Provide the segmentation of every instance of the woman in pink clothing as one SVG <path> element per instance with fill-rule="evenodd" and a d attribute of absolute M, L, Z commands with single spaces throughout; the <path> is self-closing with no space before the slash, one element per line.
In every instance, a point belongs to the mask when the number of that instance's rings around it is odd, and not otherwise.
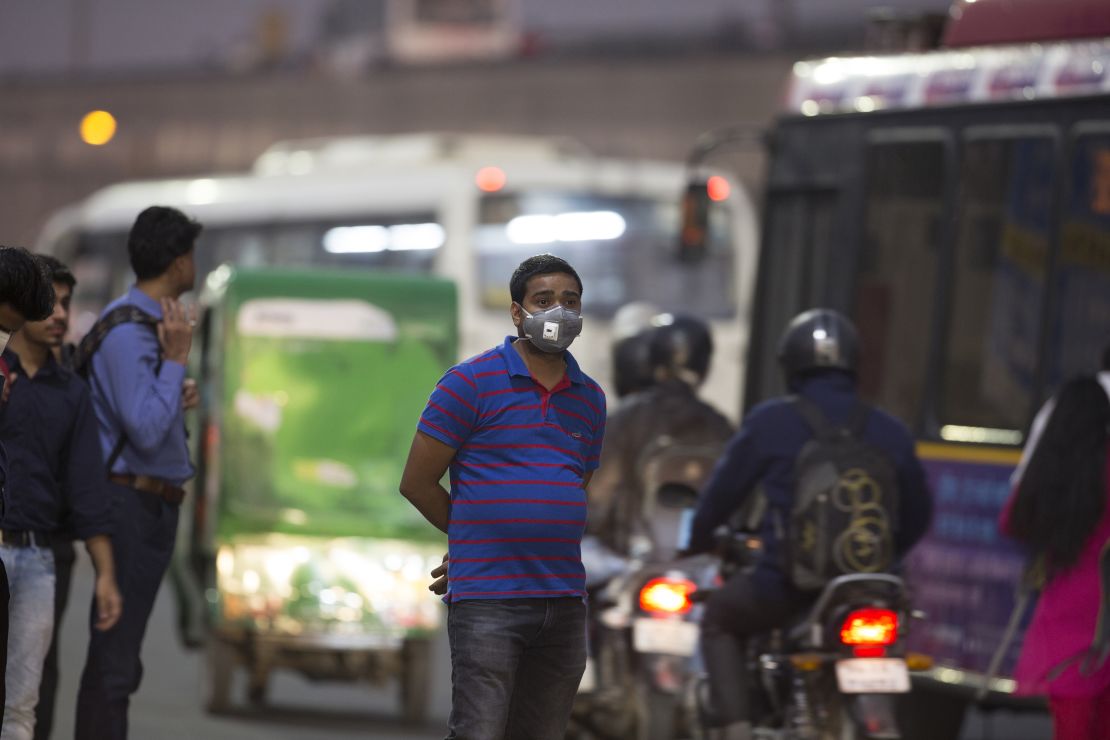
<path fill-rule="evenodd" d="M 1110 740 L 1110 661 L 1101 661 L 1092 649 L 1100 608 L 1110 611 L 1110 596 L 1100 589 L 1100 558 L 1110 558 L 1110 480 L 1108 446 L 1110 423 L 1110 399 L 1098 379 L 1082 378 L 1068 382 L 1060 391 L 1040 437 L 1030 441 L 1033 448 L 1002 519 L 1003 531 L 1028 546 L 1033 561 L 1044 566 L 1045 582 L 1026 636 L 1015 672 L 1020 694 L 1048 694 L 1053 719 L 1055 740 Z"/>

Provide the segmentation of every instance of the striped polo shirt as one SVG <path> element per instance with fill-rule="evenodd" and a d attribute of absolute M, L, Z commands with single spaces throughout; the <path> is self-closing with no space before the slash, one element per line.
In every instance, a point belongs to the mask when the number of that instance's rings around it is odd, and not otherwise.
<path fill-rule="evenodd" d="M 526 365 L 512 345 L 515 338 L 509 336 L 502 345 L 452 367 L 435 386 L 417 429 L 457 450 L 450 468 L 452 508 L 448 531 L 450 562 L 448 600 L 475 599 L 585 597 L 585 574 L 579 549 L 586 521 L 586 496 L 582 485 L 584 474 L 598 467 L 605 424 L 605 395 L 598 385 L 583 373 L 569 352 L 564 354 L 568 370 L 560 383 L 549 392 L 533 379 Z"/>

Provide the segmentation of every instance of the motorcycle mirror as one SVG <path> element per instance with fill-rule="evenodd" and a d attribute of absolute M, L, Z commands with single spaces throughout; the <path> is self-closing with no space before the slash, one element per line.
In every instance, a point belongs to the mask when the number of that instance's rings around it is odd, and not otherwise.
<path fill-rule="evenodd" d="M 657 491 L 656 500 L 659 506 L 672 509 L 682 509 L 691 508 L 696 505 L 698 497 L 697 491 L 689 485 L 673 482 L 663 483 Z"/>

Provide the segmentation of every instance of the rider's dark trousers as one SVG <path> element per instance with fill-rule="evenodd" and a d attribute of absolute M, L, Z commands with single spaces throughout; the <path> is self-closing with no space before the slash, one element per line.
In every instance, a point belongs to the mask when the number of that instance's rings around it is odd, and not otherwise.
<path fill-rule="evenodd" d="M 114 499 L 114 527 L 112 545 L 118 584 L 124 606 L 120 620 L 108 631 L 91 630 L 87 660 L 81 680 L 77 703 L 76 740 L 126 740 L 128 731 L 127 717 L 130 697 L 139 687 L 142 675 L 140 656 L 143 638 L 158 590 L 173 553 L 178 517 L 178 507 L 152 495 L 109 482 L 108 487 Z M 92 604 L 91 622 L 95 622 L 96 607 L 95 597 Z"/>
<path fill-rule="evenodd" d="M 768 631 L 786 622 L 791 616 L 805 608 L 811 599 L 798 592 L 780 578 L 766 571 L 742 571 L 733 575 L 707 601 L 701 628 L 701 651 L 709 678 L 711 716 L 707 718 L 710 726 L 721 726 L 752 719 L 749 693 L 750 679 L 747 658 L 747 640 L 750 636 Z"/>

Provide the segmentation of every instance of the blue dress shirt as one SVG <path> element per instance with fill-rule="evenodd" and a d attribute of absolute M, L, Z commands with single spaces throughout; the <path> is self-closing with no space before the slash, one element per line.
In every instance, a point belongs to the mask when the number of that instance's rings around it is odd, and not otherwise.
<path fill-rule="evenodd" d="M 180 485 L 193 476 L 194 470 L 189 459 L 181 396 L 186 367 L 166 358 L 159 369 L 160 346 L 157 334 L 148 326 L 125 322 L 112 329 L 92 358 L 89 378 L 94 408 L 99 425 L 100 441 L 105 460 L 110 456 L 124 432 L 128 440 L 110 472 L 152 476 Z M 102 315 L 121 305 L 134 305 L 158 319 L 162 317 L 161 304 L 133 286 L 128 293 L 107 306 Z"/>
<path fill-rule="evenodd" d="M 3 356 L 9 367 L 18 377 L 6 406 L 0 413 L 0 436 L 4 439 L 9 456 L 7 481 L 8 505 L 0 522 L 4 529 L 52 533 L 70 524 L 79 539 L 110 533 L 111 507 L 95 420 L 87 386 L 71 371 L 61 366 L 50 356 L 44 366 L 32 377 L 27 377 L 16 354 L 7 350 Z"/>

